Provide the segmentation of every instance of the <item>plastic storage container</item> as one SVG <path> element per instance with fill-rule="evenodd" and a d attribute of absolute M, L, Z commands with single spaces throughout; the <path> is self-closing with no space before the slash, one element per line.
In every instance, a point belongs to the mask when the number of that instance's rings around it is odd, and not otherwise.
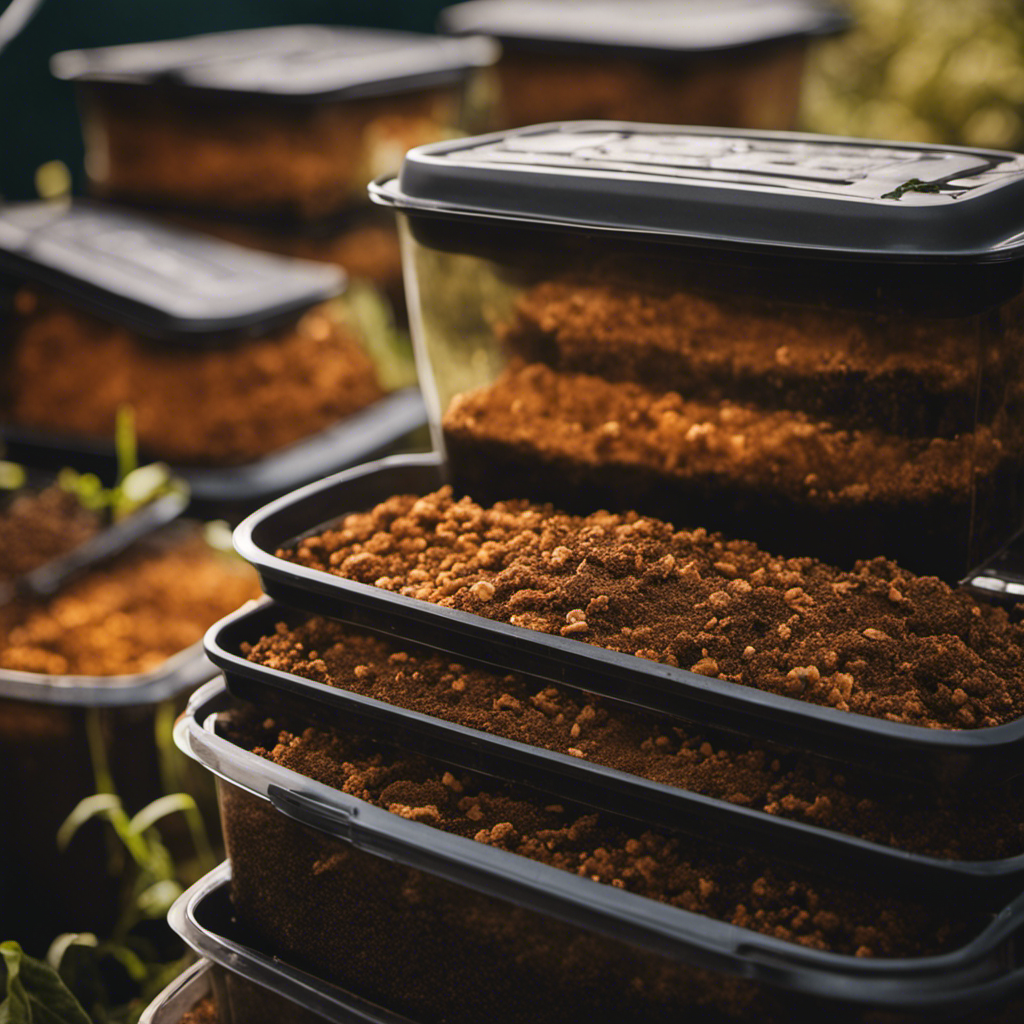
<path fill-rule="evenodd" d="M 309 617 L 271 603 L 239 610 L 209 629 L 205 642 L 208 657 L 222 670 L 230 693 L 262 708 L 289 710 L 321 725 L 344 728 L 348 723 L 400 743 L 403 749 L 435 756 L 474 772 L 511 777 L 559 796 L 658 825 L 708 837 L 743 838 L 762 852 L 801 850 L 806 859 L 827 861 L 847 875 L 899 878 L 902 891 L 938 891 L 968 899 L 975 893 L 995 893 L 1007 898 L 1024 890 L 1024 852 L 998 859 L 950 859 L 908 852 L 904 842 L 916 826 L 909 823 L 905 835 L 876 843 L 858 837 L 851 819 L 849 835 L 805 820 L 795 820 L 732 801 L 708 796 L 632 771 L 607 765 L 598 746 L 572 754 L 507 737 L 508 718 L 522 716 L 519 707 L 495 708 L 487 723 L 476 729 L 441 711 L 431 714 L 411 705 L 405 691 L 392 700 L 361 693 L 358 682 L 339 677 L 330 685 L 245 656 L 264 637 L 273 636 L 278 622 L 296 628 Z M 426 675 L 416 693 L 443 703 L 443 686 L 430 676 L 429 650 L 400 642 L 393 644 L 406 676 L 417 671 Z M 863 800 L 876 805 L 891 802 L 892 782 L 861 778 Z M 738 793 L 745 793 L 744 762 L 718 766 L 724 785 L 730 777 Z M 927 787 L 915 787 L 911 802 L 924 805 L 935 818 L 941 803 Z M 820 763 L 804 768 L 819 790 L 831 782 L 829 772 Z M 1020 804 L 1019 790 L 1002 789 L 989 805 L 990 810 L 1006 802 Z M 605 701 L 597 714 L 624 715 L 625 705 Z M 971 826 L 945 811 L 946 827 L 952 831 Z M 843 791 L 856 770 L 846 762 L 834 769 L 843 773 Z M 373 661 L 362 673 L 376 678 L 388 669 Z M 681 721 L 660 721 L 661 735 L 671 736 Z M 461 707 L 478 681 L 462 679 Z M 783 794 L 799 787 L 792 782 L 780 782 L 777 803 L 785 801 Z M 791 758 L 793 752 L 774 747 L 768 756 Z M 623 746 L 613 729 L 607 735 L 618 752 Z M 513 693 L 508 675 L 493 681 Z M 714 736 L 709 756 L 722 749 L 722 740 Z M 541 682 L 526 680 L 535 692 L 543 690 Z M 581 705 L 594 702 L 589 693 L 578 700 Z M 423 658 L 420 669 L 409 657 Z M 644 763 L 656 769 L 656 758 Z M 995 785 L 988 779 L 980 789 Z M 742 739 L 733 749 L 743 750 Z"/>
<path fill-rule="evenodd" d="M 344 288 L 344 277 L 336 268 L 266 255 L 184 231 L 168 229 L 129 212 L 78 202 L 71 204 L 18 204 L 0 213 L 0 269 L 18 286 L 1 413 L 10 458 L 55 467 L 69 461 L 103 471 L 113 469 L 112 429 L 119 405 L 132 404 L 140 447 L 146 455 L 167 460 L 192 488 L 196 514 L 235 516 L 309 480 L 387 449 L 423 422 L 422 402 L 415 388 L 385 393 L 372 361 L 332 301 Z"/>
<path fill-rule="evenodd" d="M 169 924 L 192 949 L 212 962 L 211 979 L 221 1024 L 285 1024 L 324 1020 L 362 1022 L 369 1024 L 409 1024 L 409 1019 L 326 982 L 316 976 L 273 955 L 265 942 L 239 924 L 230 899 L 230 865 L 224 862 L 197 882 L 175 902 L 168 914 Z"/>
<path fill-rule="evenodd" d="M 348 513 L 363 512 L 395 495 L 423 495 L 444 484 L 448 468 L 438 454 L 396 457 L 342 472 L 282 498 L 253 514 L 235 530 L 235 547 L 258 570 L 264 591 L 283 604 L 450 653 L 455 659 L 535 676 L 737 734 L 770 741 L 888 773 L 947 784 L 1009 779 L 1020 772 L 1024 719 L 974 729 L 930 728 L 845 711 L 718 678 L 562 636 L 499 621 L 302 565 L 278 555 L 299 537 L 319 533 Z"/>
<path fill-rule="evenodd" d="M 222 810 L 233 875 L 232 894 L 238 919 L 264 936 L 277 954 L 315 968 L 333 983 L 350 984 L 371 1000 L 386 986 L 391 1006 L 460 1021 L 486 1013 L 498 1020 L 565 1019 L 565 1013 L 614 1012 L 619 1020 L 668 1020 L 699 1007 L 709 1020 L 871 1019 L 869 1007 L 885 1007 L 915 1022 L 940 1017 L 978 1020 L 1018 992 L 1022 980 L 1012 947 L 1022 911 L 1019 898 L 1002 909 L 973 903 L 981 928 L 976 937 L 948 953 L 911 959 L 862 958 L 810 949 L 659 903 L 385 811 L 254 755 L 216 734 L 215 715 L 227 707 L 222 687 L 213 682 L 196 694 L 176 730 L 179 744 L 222 778 Z M 444 971 L 438 972 L 437 950 L 446 949 Z"/>
<path fill-rule="evenodd" d="M 52 58 L 53 73 L 78 85 L 84 111 L 88 173 L 95 189 L 104 196 L 185 206 L 279 214 L 305 219 L 332 213 L 364 197 L 364 184 L 374 176 L 396 167 L 407 148 L 443 137 L 455 123 L 462 84 L 474 68 L 494 61 L 494 45 L 484 40 L 453 40 L 399 32 L 307 25 L 208 34 L 190 38 L 61 53 Z"/>
<path fill-rule="evenodd" d="M 647 0 L 627 6 L 610 0 L 558 4 L 545 0 L 478 0 L 446 8 L 439 19 L 442 30 L 455 34 L 482 33 L 499 39 L 503 53 L 496 67 L 497 95 L 481 129 L 511 128 L 557 120 L 603 118 L 679 124 L 699 124 L 785 130 L 795 126 L 807 46 L 814 37 L 842 31 L 847 19 L 836 8 L 813 0 L 690 0 L 682 5 L 671 0 Z"/>
<path fill-rule="evenodd" d="M 21 942 L 33 955 L 42 955 L 56 934 L 69 930 L 107 933 L 113 922 L 121 880 L 109 870 L 111 855 L 105 826 L 99 819 L 86 823 L 72 839 L 65 853 L 57 848 L 57 828 L 81 800 L 96 793 L 107 770 L 127 812 L 133 813 L 174 787 L 191 786 L 164 734 L 184 696 L 215 673 L 198 640 L 149 669 L 123 675 L 61 674 L 57 672 L 0 669 L 0 752 L 8 788 L 0 819 L 4 840 L 0 849 L 0 932 Z M 52 650 L 46 629 L 80 629 L 94 649 L 103 648 L 105 657 L 116 658 L 122 643 L 118 629 L 131 624 L 123 575 L 106 574 L 98 559 L 83 568 L 96 570 L 102 586 L 83 580 L 89 591 L 57 592 L 54 609 L 45 623 L 4 607 L 5 650 L 13 644 L 38 653 Z M 194 525 L 176 523 L 140 540 L 132 550 L 174 550 L 195 543 Z M 100 629 L 90 599 L 112 608 Z M 182 834 L 183 848 L 191 849 L 189 840 Z M 28 641 L 17 634 L 28 631 Z"/>
<path fill-rule="evenodd" d="M 410 315 L 436 441 L 448 451 L 454 483 L 478 499 L 547 498 L 573 511 L 634 508 L 685 527 L 706 526 L 785 556 L 813 555 L 848 569 L 858 559 L 886 556 L 907 569 L 955 581 L 1001 546 L 1023 522 L 1019 344 L 1022 300 L 1019 197 L 1024 189 L 1024 158 L 1008 153 L 787 135 L 595 122 L 545 126 L 421 148 L 408 155 L 400 176 L 372 186 L 374 199 L 402 213 L 410 281 Z"/>

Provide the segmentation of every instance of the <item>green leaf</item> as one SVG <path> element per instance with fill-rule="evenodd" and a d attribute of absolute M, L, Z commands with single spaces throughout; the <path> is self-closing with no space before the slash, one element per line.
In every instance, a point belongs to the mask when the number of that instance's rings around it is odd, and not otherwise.
<path fill-rule="evenodd" d="M 9 941 L 0 943 L 0 951 L 6 976 L 5 997 L 0 1004 L 0 1024 L 92 1024 L 89 1017 L 62 981 L 56 971 L 48 965 L 25 954 L 18 943 Z"/>
<path fill-rule="evenodd" d="M 57 833 L 57 844 L 59 849 L 64 850 L 84 824 L 93 818 L 101 816 L 109 820 L 112 812 L 122 809 L 120 798 L 110 793 L 98 793 L 81 800 L 71 812 L 60 826 Z"/>
<path fill-rule="evenodd" d="M 155 800 L 140 810 L 130 821 L 130 826 L 133 831 L 140 833 L 151 827 L 163 818 L 171 814 L 180 812 L 185 814 L 198 809 L 192 796 L 186 793 L 174 793 L 166 795 Z"/>
<path fill-rule="evenodd" d="M 115 446 L 118 470 L 117 482 L 118 486 L 138 467 L 138 454 L 136 437 L 134 409 L 131 405 L 123 404 L 117 408 L 115 427 Z"/>
<path fill-rule="evenodd" d="M 24 486 L 26 481 L 26 474 L 24 468 L 19 464 L 7 461 L 0 460 L 0 489 L 11 490 L 17 490 Z"/>
<path fill-rule="evenodd" d="M 136 899 L 136 905 L 141 913 L 148 918 L 165 918 L 171 906 L 184 890 L 181 885 L 172 879 L 165 879 L 156 882 L 138 895 Z"/>
<path fill-rule="evenodd" d="M 925 182 L 917 178 L 912 178 L 898 186 L 890 192 L 883 194 L 880 198 L 888 198 L 898 200 L 907 192 L 937 193 L 941 192 L 941 185 L 933 182 Z"/>

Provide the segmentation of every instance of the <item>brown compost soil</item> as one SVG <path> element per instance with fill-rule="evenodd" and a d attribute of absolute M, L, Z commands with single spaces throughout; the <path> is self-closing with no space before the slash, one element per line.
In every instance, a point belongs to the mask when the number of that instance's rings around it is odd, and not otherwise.
<path fill-rule="evenodd" d="M 36 429 L 112 439 L 118 407 L 132 405 L 139 446 L 150 455 L 187 464 L 229 465 L 252 461 L 322 430 L 383 396 L 372 361 L 355 338 L 322 307 L 313 307 L 294 324 L 265 337 L 245 340 L 217 348 L 195 350 L 155 344 L 127 330 L 26 291 L 17 296 L 23 318 L 10 354 L 10 407 L 6 415 L 13 422 Z"/>
<path fill-rule="evenodd" d="M 578 757 L 651 780 L 776 815 L 928 855 L 967 860 L 999 859 L 1024 852 L 1024 792 L 1021 785 L 990 786 L 957 794 L 883 780 L 793 750 L 738 740 L 578 691 L 459 664 L 447 656 L 366 633 L 318 616 L 293 627 L 280 623 L 276 631 L 245 650 L 249 660 L 486 733 Z"/>
<path fill-rule="evenodd" d="M 196 643 L 212 623 L 260 593 L 255 573 L 232 556 L 214 551 L 198 535 L 175 531 L 159 541 L 138 546 L 77 578 L 47 600 L 19 599 L 0 608 L 0 668 L 25 672 L 101 676 L 141 673 L 155 668 L 175 654 Z"/>
<path fill-rule="evenodd" d="M 634 513 L 575 516 L 516 500 L 483 507 L 444 488 L 427 496 L 395 496 L 366 513 L 357 513 L 277 554 L 298 564 L 430 602 L 842 710 L 932 728 L 978 728 L 1013 721 L 1024 711 L 1022 655 L 1024 632 L 1003 610 L 982 604 L 933 577 L 917 576 L 882 558 L 861 562 L 849 573 L 810 558 L 777 558 L 748 541 L 729 540 L 700 528 L 676 531 L 670 524 Z"/>
<path fill-rule="evenodd" d="M 859 886 L 846 889 L 840 880 L 826 880 L 748 853 L 721 849 L 709 842 L 679 836 L 551 800 L 492 779 L 446 770 L 443 765 L 375 744 L 349 728 L 333 731 L 264 719 L 256 711 L 230 720 L 228 737 L 265 758 L 398 815 L 608 885 L 685 910 L 811 948 L 864 956 L 886 957 L 934 954 L 963 940 L 977 923 L 972 914 L 957 916 Z M 239 840 L 228 839 L 233 858 Z"/>
<path fill-rule="evenodd" d="M 220 1024 L 220 1018 L 215 1001 L 212 996 L 208 996 L 200 1001 L 180 1018 L 180 1024 Z"/>
<path fill-rule="evenodd" d="M 40 491 L 17 492 L 6 504 L 0 504 L 0 581 L 11 580 L 71 551 L 97 533 L 102 528 L 102 522 L 96 514 L 84 508 L 73 495 L 54 484 Z"/>

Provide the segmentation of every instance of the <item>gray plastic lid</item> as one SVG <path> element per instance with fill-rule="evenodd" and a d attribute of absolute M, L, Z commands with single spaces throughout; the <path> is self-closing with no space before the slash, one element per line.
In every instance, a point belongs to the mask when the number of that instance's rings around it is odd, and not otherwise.
<path fill-rule="evenodd" d="M 163 226 L 131 211 L 81 201 L 66 203 L 33 202 L 0 206 L 0 271 L 46 288 L 82 308 L 152 337 L 195 345 L 208 344 L 224 334 L 270 330 L 313 305 L 339 294 L 345 286 L 345 274 L 335 266 L 266 254 L 181 229 Z"/>
<path fill-rule="evenodd" d="M 399 178 L 375 182 L 369 190 L 374 201 L 409 212 L 519 221 L 726 247 L 874 260 L 979 262 L 1024 257 L 1024 155 L 998 151 L 857 140 L 804 134 L 602 122 L 572 122 L 546 125 L 420 147 L 407 153 Z"/>
<path fill-rule="evenodd" d="M 57 53 L 50 59 L 53 75 L 64 80 L 126 83 L 140 85 L 162 83 L 234 94 L 320 100 L 396 93 L 448 84 L 461 80 L 471 68 L 493 63 L 498 53 L 493 41 L 482 39 L 450 39 L 422 34 L 314 25 L 297 25 L 209 34 L 177 39 Z"/>
<path fill-rule="evenodd" d="M 449 7 L 442 11 L 439 24 L 444 31 L 454 34 L 480 33 L 497 37 L 508 49 L 523 48 L 563 51 L 605 50 L 651 57 L 692 54 L 741 47 L 770 41 L 833 33 L 848 27 L 848 18 L 834 6 L 814 0 L 642 0 L 630 3 L 615 0 L 474 0 Z"/>

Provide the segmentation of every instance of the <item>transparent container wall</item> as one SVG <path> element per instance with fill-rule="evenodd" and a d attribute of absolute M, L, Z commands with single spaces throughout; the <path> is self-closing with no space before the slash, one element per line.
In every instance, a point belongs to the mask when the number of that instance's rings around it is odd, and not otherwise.
<path fill-rule="evenodd" d="M 136 435 L 144 456 L 191 466 L 230 466 L 253 462 L 317 433 L 377 401 L 398 378 L 391 366 L 403 356 L 384 329 L 359 321 L 350 305 L 336 300 L 314 306 L 293 322 L 256 337 L 225 336 L 204 345 L 155 341 L 121 325 L 89 314 L 53 295 L 26 287 L 20 294 L 20 311 L 4 373 L 11 399 L 1 414 L 12 423 L 49 434 L 57 445 L 62 437 L 112 441 L 119 407 L 132 406 Z"/>
<path fill-rule="evenodd" d="M 477 228 L 421 219 L 403 230 L 411 322 L 435 438 L 450 458 L 454 484 L 482 502 L 520 497 L 552 501 L 571 512 L 636 509 L 683 527 L 705 526 L 786 556 L 815 556 L 848 569 L 859 559 L 885 556 L 916 572 L 955 581 L 1010 538 L 1022 521 L 1022 301 L 1018 268 L 921 267 L 770 259 L 521 229 Z"/>
<path fill-rule="evenodd" d="M 461 88 L 441 88 L 374 98 L 297 102 L 164 87 L 86 83 L 79 85 L 86 150 L 86 169 L 94 194 L 126 200 L 215 209 L 221 213 L 280 213 L 306 219 L 328 214 L 350 205 L 365 205 L 367 183 L 379 175 L 396 172 L 407 149 L 450 136 L 460 114 Z"/>
<path fill-rule="evenodd" d="M 293 1002 L 272 990 L 217 966 L 213 966 L 211 979 L 218 1024 L 323 1024 L 324 1018 Z"/>
<path fill-rule="evenodd" d="M 507 46 L 496 67 L 497 85 L 489 128 L 503 129 L 564 120 L 605 119 L 681 125 L 689 124 L 758 129 L 792 129 L 796 122 L 807 46 L 806 39 L 790 40 L 704 54 L 681 54 L 670 60 L 645 60 L 633 57 L 610 57 L 605 51 L 594 55 L 528 52 Z"/>

